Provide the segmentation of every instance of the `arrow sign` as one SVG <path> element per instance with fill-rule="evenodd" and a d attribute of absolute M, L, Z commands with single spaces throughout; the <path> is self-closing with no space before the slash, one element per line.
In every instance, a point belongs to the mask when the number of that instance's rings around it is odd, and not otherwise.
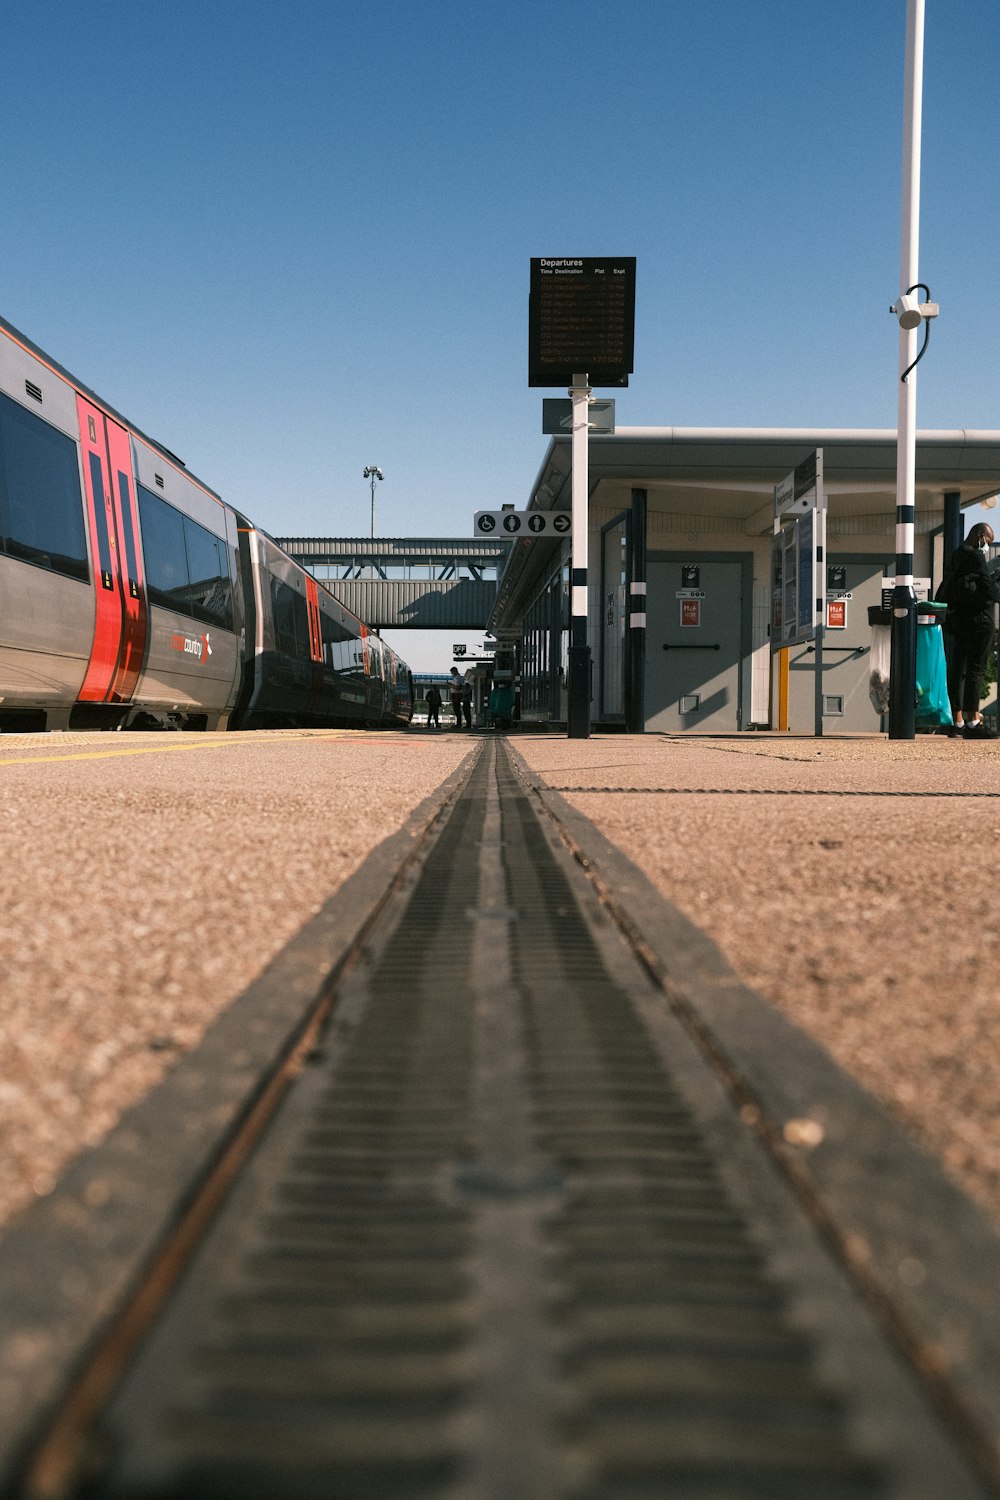
<path fill-rule="evenodd" d="M 572 401 L 568 399 L 547 398 L 542 400 L 542 430 L 544 435 L 569 435 L 572 431 Z M 590 398 L 588 405 L 588 429 L 593 434 L 613 434 L 615 430 L 615 400 Z"/>

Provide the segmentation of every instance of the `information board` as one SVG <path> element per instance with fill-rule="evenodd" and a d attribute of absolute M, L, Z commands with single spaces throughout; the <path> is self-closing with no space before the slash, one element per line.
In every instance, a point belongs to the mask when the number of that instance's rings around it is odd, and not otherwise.
<path fill-rule="evenodd" d="M 587 374 L 591 386 L 626 386 L 634 367 L 635 257 L 599 258 L 532 258 L 529 306 L 529 387 L 569 387 L 575 374 Z"/>
<path fill-rule="evenodd" d="M 806 639 L 812 634 L 816 621 L 816 550 L 814 530 L 814 512 L 809 512 L 797 518 L 795 523 L 796 545 L 798 557 L 796 570 L 798 599 L 797 632 L 798 640 Z"/>
<path fill-rule="evenodd" d="M 814 640 L 824 625 L 824 595 L 831 590 L 822 588 L 822 564 L 826 551 L 826 499 L 823 476 L 823 451 L 820 447 L 774 487 L 774 532 L 772 556 L 772 578 L 771 643 L 773 649 Z"/>
<path fill-rule="evenodd" d="M 820 578 L 818 557 L 816 513 L 810 512 L 797 518 L 773 537 L 772 558 L 772 603 L 771 636 L 772 649 L 800 643 L 814 639 L 816 626 L 822 618 L 816 611 L 823 609 L 817 595 Z"/>

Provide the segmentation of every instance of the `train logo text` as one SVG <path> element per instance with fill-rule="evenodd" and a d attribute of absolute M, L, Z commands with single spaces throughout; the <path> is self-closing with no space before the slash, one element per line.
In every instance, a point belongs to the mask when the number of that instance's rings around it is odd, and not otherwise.
<path fill-rule="evenodd" d="M 204 664 L 212 653 L 212 649 L 207 632 L 204 636 L 191 637 L 180 634 L 174 634 L 171 638 L 171 648 L 185 654 L 193 656 Z"/>

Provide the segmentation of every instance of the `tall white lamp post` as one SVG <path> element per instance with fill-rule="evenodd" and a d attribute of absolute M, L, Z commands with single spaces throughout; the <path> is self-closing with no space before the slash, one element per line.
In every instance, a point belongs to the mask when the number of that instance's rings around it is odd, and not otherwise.
<path fill-rule="evenodd" d="M 903 139 L 900 294 L 892 309 L 899 321 L 899 361 L 897 449 L 896 570 L 892 602 L 892 657 L 888 730 L 890 739 L 913 739 L 915 735 L 916 655 L 916 603 L 913 585 L 915 532 L 916 331 L 930 311 L 925 312 L 914 295 L 918 287 L 918 264 L 924 10 L 924 0 L 907 0 Z"/>

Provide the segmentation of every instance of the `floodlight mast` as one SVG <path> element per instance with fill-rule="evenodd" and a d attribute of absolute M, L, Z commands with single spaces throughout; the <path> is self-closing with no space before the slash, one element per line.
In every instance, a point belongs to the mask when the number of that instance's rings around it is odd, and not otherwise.
<path fill-rule="evenodd" d="M 890 739 L 914 739 L 915 733 L 916 659 L 916 601 L 913 585 L 915 534 L 916 336 L 922 317 L 914 321 L 910 295 L 918 285 L 919 214 L 924 20 L 924 0 L 907 0 L 903 148 L 902 210 L 899 301 L 894 308 L 899 321 L 899 358 L 897 448 L 896 570 L 892 600 L 891 659 L 888 735 Z"/>
<path fill-rule="evenodd" d="M 370 478 L 371 486 L 371 537 L 375 538 L 375 495 L 376 481 L 383 481 L 385 476 L 378 466 L 366 466 L 363 477 Z"/>

